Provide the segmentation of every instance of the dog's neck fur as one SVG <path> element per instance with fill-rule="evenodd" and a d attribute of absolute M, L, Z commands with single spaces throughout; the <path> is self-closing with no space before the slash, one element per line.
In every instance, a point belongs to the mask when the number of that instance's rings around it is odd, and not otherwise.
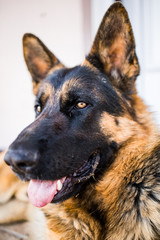
<path fill-rule="evenodd" d="M 96 185 L 97 195 L 101 194 L 102 202 L 101 210 L 106 210 L 106 228 L 108 230 L 106 239 L 128 239 L 126 240 L 135 239 L 133 240 L 143 239 L 147 240 L 151 239 L 155 239 L 151 224 L 157 226 L 160 222 L 158 215 L 160 208 L 158 203 L 160 199 L 155 197 L 154 200 L 154 194 L 157 195 L 160 189 L 159 179 L 156 179 L 156 170 L 158 173 L 159 163 L 157 160 L 160 156 L 160 144 L 158 131 L 157 127 L 153 124 L 151 117 L 141 99 L 140 100 L 136 95 L 134 100 L 137 105 L 135 108 L 137 112 L 136 113 L 139 123 L 137 127 L 137 134 L 132 136 L 121 148 L 118 153 L 114 162 L 106 172 L 105 177 Z"/>
<path fill-rule="evenodd" d="M 138 128 L 137 134 L 132 136 L 128 142 L 123 144 L 116 157 L 113 163 L 106 171 L 103 178 L 96 184 L 89 185 L 83 196 L 72 198 L 59 205 L 53 206 L 52 204 L 46 207 L 48 219 L 48 225 L 56 234 L 57 239 L 61 239 L 63 238 L 58 238 L 59 234 L 64 236 L 65 240 L 74 238 L 79 240 L 85 238 L 83 239 L 111 240 L 120 239 L 133 240 L 146 239 L 144 240 L 156 239 L 154 236 L 153 225 L 160 225 L 158 214 L 160 210 L 159 203 L 160 199 L 158 195 L 160 188 L 159 180 L 156 176 L 156 172 L 159 167 L 157 159 L 160 157 L 160 147 L 158 131 L 141 99 L 135 96 L 135 104 L 137 104 Z M 101 215 L 101 222 L 97 221 L 96 216 L 97 214 Z M 97 197 L 93 199 L 89 198 L 92 194 Z M 101 202 L 101 206 L 98 206 L 97 202 Z M 101 229 L 101 233 L 96 229 Z M 90 235 L 85 235 L 86 233 Z"/>

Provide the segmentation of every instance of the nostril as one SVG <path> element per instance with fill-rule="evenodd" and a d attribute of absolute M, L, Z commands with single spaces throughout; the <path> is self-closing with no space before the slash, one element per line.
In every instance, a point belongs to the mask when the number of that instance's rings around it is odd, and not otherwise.
<path fill-rule="evenodd" d="M 21 169 L 24 169 L 28 167 L 28 166 L 32 166 L 33 165 L 28 165 L 27 162 L 18 162 L 20 163 L 16 163 L 17 167 Z"/>
<path fill-rule="evenodd" d="M 6 154 L 4 159 L 6 163 L 15 169 L 15 171 L 28 172 L 29 172 L 37 165 L 38 159 L 38 154 L 34 152 L 35 153 L 23 150 L 8 150 L 8 152 Z"/>

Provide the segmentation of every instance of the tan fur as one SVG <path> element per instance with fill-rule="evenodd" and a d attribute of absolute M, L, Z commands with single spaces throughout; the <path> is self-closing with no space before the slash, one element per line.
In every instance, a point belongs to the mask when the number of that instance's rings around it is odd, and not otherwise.
<path fill-rule="evenodd" d="M 52 206 L 52 204 L 50 204 L 43 209 L 46 214 L 47 218 L 48 227 L 50 231 L 50 234 L 57 236 L 58 237 L 54 239 L 63 239 L 67 240 L 74 239 L 80 240 L 84 238 L 85 239 L 92 239 L 99 240 L 99 228 L 101 228 L 98 222 L 97 222 L 90 216 L 88 216 L 88 213 L 82 208 L 80 208 L 80 204 L 79 202 L 75 200 L 69 199 L 63 204 L 59 204 L 56 206 Z"/>
<path fill-rule="evenodd" d="M 114 63 L 116 68 L 120 69 L 122 72 L 122 67 L 124 66 L 126 51 L 125 53 L 126 45 L 124 39 L 124 37 L 118 36 L 120 37 L 116 38 L 112 44 L 112 46 L 108 49 L 103 46 L 101 42 L 100 43 L 99 50 L 101 53 L 101 59 L 105 64 L 105 70 L 106 72 L 110 72 L 111 67 L 112 69 L 113 61 Z"/>
<path fill-rule="evenodd" d="M 134 121 L 129 114 L 125 113 L 124 115 L 119 117 L 115 117 L 106 113 L 106 112 L 102 113 L 102 118 L 101 116 L 100 124 L 102 131 L 106 136 L 108 138 L 110 135 L 110 138 L 120 144 L 124 143 L 126 140 L 130 139 L 135 136 L 139 139 L 144 138 L 144 139 L 149 137 L 150 135 L 158 133 L 158 129 L 154 123 L 150 114 L 143 102 L 137 95 L 134 95 L 134 100 L 137 105 L 136 106 L 136 111 L 137 121 Z M 115 120 L 119 121 L 118 122 L 118 125 L 116 125 Z"/>
<path fill-rule="evenodd" d="M 115 133 L 116 142 L 123 143 L 123 146 L 117 155 L 116 159 L 111 167 L 107 171 L 102 181 L 100 181 L 96 188 L 98 192 L 102 197 L 103 204 L 101 206 L 106 209 L 108 222 L 108 230 L 107 239 L 111 240 L 116 239 L 136 239 L 134 240 L 143 239 L 148 240 L 155 239 L 151 227 L 151 223 L 152 221 L 159 230 L 160 224 L 159 217 L 160 205 L 148 197 L 147 194 L 151 188 L 159 200 L 160 184 L 155 183 L 154 177 L 152 175 L 151 163 L 153 168 L 158 168 L 158 160 L 150 158 L 153 153 L 155 148 L 159 145 L 159 136 L 157 128 L 153 124 L 149 114 L 146 110 L 146 108 L 140 99 L 136 109 L 138 113 L 140 124 L 133 123 L 129 118 L 119 119 L 119 126 L 115 127 L 112 120 L 111 122 L 106 116 L 102 116 L 102 128 L 104 132 L 104 126 L 110 121 L 112 125 L 108 128 Z M 142 221 L 138 220 L 137 209 L 133 206 L 135 199 L 138 194 L 136 188 L 132 187 L 128 188 L 128 182 L 139 184 L 147 177 L 145 185 L 146 189 L 144 189 L 140 197 L 140 203 L 139 210 L 142 216 Z M 128 128 L 123 129 L 124 124 Z M 145 173 L 142 175 L 142 170 Z M 112 136 L 114 140 L 114 134 Z M 142 118 L 143 120 L 143 126 L 142 123 Z"/>

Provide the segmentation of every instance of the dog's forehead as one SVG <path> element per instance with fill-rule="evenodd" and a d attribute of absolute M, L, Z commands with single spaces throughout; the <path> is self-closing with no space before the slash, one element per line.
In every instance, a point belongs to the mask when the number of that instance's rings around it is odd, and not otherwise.
<path fill-rule="evenodd" d="M 41 93 L 43 91 L 46 95 L 50 96 L 60 92 L 64 95 L 73 92 L 81 92 L 85 93 L 86 92 L 84 91 L 94 93 L 92 92 L 98 93 L 99 91 L 99 93 L 103 90 L 104 86 L 110 91 L 112 90 L 112 87 L 108 78 L 104 74 L 98 73 L 95 71 L 87 67 L 82 66 L 78 66 L 70 69 L 66 68 L 58 70 L 47 76 L 47 77 L 41 84 L 40 89 Z"/>

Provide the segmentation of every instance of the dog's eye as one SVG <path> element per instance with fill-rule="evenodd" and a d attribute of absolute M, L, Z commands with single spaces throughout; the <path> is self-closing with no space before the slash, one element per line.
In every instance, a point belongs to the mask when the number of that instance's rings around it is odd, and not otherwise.
<path fill-rule="evenodd" d="M 42 110 L 42 107 L 39 105 L 35 105 L 35 109 L 36 115 L 40 114 Z"/>
<path fill-rule="evenodd" d="M 78 102 L 76 105 L 76 106 L 78 109 L 82 109 L 86 107 L 87 105 L 87 103 L 83 102 Z"/>

